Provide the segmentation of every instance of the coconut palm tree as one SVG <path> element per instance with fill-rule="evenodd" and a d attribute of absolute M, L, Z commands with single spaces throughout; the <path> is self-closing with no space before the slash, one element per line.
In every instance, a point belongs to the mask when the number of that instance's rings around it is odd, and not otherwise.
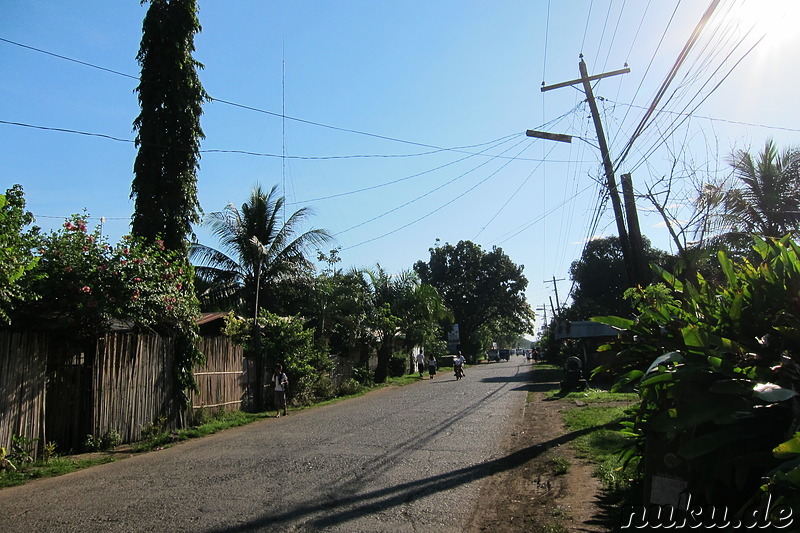
<path fill-rule="evenodd" d="M 301 226 L 313 213 L 309 208 L 304 207 L 294 212 L 284 221 L 281 216 L 286 199 L 277 195 L 277 185 L 266 192 L 257 184 L 240 210 L 230 203 L 222 211 L 210 213 L 205 221 L 221 244 L 219 250 L 196 242 L 190 249 L 190 258 L 194 264 L 202 303 L 205 308 L 233 309 L 250 315 L 256 308 L 269 306 L 262 298 L 259 302 L 259 294 L 272 292 L 278 283 L 299 279 L 313 267 L 306 253 L 330 242 L 333 238 L 326 229 L 312 229 L 298 234 Z"/>
<path fill-rule="evenodd" d="M 700 229 L 704 234 L 718 235 L 716 240 L 729 243 L 735 243 L 753 234 L 778 238 L 800 229 L 800 150 L 791 148 L 779 153 L 772 140 L 767 140 L 764 150 L 756 159 L 747 150 L 739 150 L 733 154 L 730 163 L 733 169 L 731 187 L 724 184 L 706 184 L 699 195 L 698 208 L 710 214 Z"/>

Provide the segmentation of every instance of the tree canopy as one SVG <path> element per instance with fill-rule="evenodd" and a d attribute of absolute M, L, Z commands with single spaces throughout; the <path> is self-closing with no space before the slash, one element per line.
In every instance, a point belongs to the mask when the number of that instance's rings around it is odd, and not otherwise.
<path fill-rule="evenodd" d="M 486 348 L 486 344 L 494 335 L 502 333 L 514 333 L 519 334 L 530 331 L 533 313 L 523 294 L 528 282 L 523 273 L 523 267 L 517 265 L 499 248 L 495 247 L 489 252 L 484 251 L 480 246 L 470 241 L 461 241 L 456 245 L 447 244 L 430 248 L 430 258 L 428 262 L 418 261 L 414 266 L 422 281 L 433 286 L 452 310 L 454 322 L 459 326 L 461 350 L 472 358 Z"/>
<path fill-rule="evenodd" d="M 332 238 L 325 229 L 311 229 L 300 233 L 300 226 L 314 213 L 308 208 L 302 208 L 294 212 L 283 222 L 281 215 L 285 200 L 277 194 L 277 185 L 266 192 L 257 184 L 240 210 L 230 203 L 222 211 L 210 213 L 206 221 L 213 233 L 220 240 L 220 250 L 196 242 L 191 248 L 191 258 L 197 265 L 198 286 L 202 287 L 201 300 L 205 307 L 240 311 L 249 316 L 253 312 L 257 293 L 274 294 L 277 283 L 301 276 L 312 267 L 306 255 L 313 249 L 329 242 Z M 259 307 L 270 307 L 268 298 L 259 301 Z"/>
<path fill-rule="evenodd" d="M 737 248 L 747 248 L 751 235 L 778 238 L 800 229 L 800 149 L 790 148 L 779 152 L 772 140 L 767 140 L 762 152 L 755 157 L 747 150 L 735 151 L 730 160 L 732 171 L 729 181 L 721 183 L 706 183 L 700 193 L 697 201 L 698 209 L 706 210 L 712 215 L 703 220 L 702 230 L 716 235 L 718 239 Z"/>
<path fill-rule="evenodd" d="M 141 67 L 140 83 L 136 89 L 141 110 L 134 122 L 134 129 L 137 133 L 135 143 L 139 150 L 135 162 L 131 196 L 135 201 L 132 229 L 133 234 L 151 242 L 162 239 L 167 249 L 186 253 L 192 224 L 199 222 L 200 206 L 197 197 L 197 174 L 200 156 L 200 140 L 204 138 L 200 123 L 202 104 L 208 97 L 197 76 L 197 70 L 203 66 L 193 58 L 194 35 L 202 29 L 197 16 L 198 8 L 195 0 L 151 0 L 143 24 L 143 34 L 137 60 Z"/>
<path fill-rule="evenodd" d="M 618 236 L 591 240 L 586 246 L 580 259 L 573 262 L 570 268 L 570 276 L 574 284 L 571 307 L 567 312 L 567 318 L 586 320 L 594 316 L 608 315 L 629 316 L 633 309 L 622 295 L 629 286 L 621 245 Z M 665 252 L 653 248 L 646 237 L 643 241 L 645 261 L 649 264 L 665 265 L 669 257 Z"/>

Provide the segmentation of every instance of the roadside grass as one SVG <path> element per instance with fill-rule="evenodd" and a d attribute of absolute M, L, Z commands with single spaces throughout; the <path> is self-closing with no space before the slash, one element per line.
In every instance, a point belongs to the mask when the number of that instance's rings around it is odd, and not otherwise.
<path fill-rule="evenodd" d="M 605 489 L 614 496 L 621 499 L 632 489 L 632 480 L 637 477 L 637 465 L 634 461 L 624 466 L 619 459 L 619 452 L 630 443 L 621 433 L 621 422 L 629 417 L 628 410 L 633 408 L 638 404 L 639 398 L 637 393 L 617 393 L 597 388 L 565 393 L 556 388 L 546 393 L 547 400 L 572 403 L 576 405 L 564 411 L 564 424 L 568 431 L 581 433 L 572 443 L 580 457 L 587 459 L 596 465 L 595 474 L 601 481 Z M 563 378 L 564 371 L 558 366 L 541 364 L 535 367 L 533 375 L 535 383 L 559 383 Z"/>
<path fill-rule="evenodd" d="M 629 406 L 595 404 L 583 407 L 568 409 L 564 414 L 564 422 L 568 430 L 586 432 L 574 439 L 573 444 L 579 455 L 596 464 L 595 474 L 601 481 L 605 489 L 622 497 L 631 487 L 631 480 L 636 478 L 636 464 L 632 462 L 627 465 L 622 464 L 619 457 L 620 451 L 630 443 L 620 432 L 621 422 L 629 417 Z"/>
<path fill-rule="evenodd" d="M 116 458 L 112 455 L 103 455 L 98 457 L 83 458 L 61 457 L 52 458 L 48 461 L 39 461 L 19 466 L 16 470 L 12 470 L 0 473 L 0 489 L 20 485 L 35 479 L 58 476 L 62 475 L 93 466 L 113 462 Z"/>
<path fill-rule="evenodd" d="M 249 424 L 273 416 L 271 411 L 252 413 L 240 411 L 216 411 L 203 414 L 197 424 L 187 428 L 175 430 L 163 429 L 163 421 L 157 421 L 143 429 L 144 438 L 140 441 L 123 446 L 111 451 L 65 456 L 57 456 L 45 461 L 38 461 L 17 466 L 17 470 L 0 471 L 0 489 L 23 484 L 34 479 L 58 476 L 127 457 L 119 452 L 141 453 L 166 448 L 176 443 L 213 434 L 224 430 Z M 373 390 L 390 386 L 403 386 L 420 381 L 418 374 L 408 374 L 403 376 L 387 378 L 386 383 L 363 387 L 352 394 L 341 396 L 325 401 L 302 407 L 290 407 L 290 412 L 319 406 L 332 404 L 348 399 L 364 395 Z"/>

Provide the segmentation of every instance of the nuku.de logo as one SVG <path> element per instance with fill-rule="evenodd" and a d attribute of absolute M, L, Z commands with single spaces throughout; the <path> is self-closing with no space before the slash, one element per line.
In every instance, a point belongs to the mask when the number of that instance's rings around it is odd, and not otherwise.
<path fill-rule="evenodd" d="M 636 505 L 623 507 L 621 519 L 621 529 L 663 528 L 668 529 L 690 528 L 719 529 L 761 529 L 768 528 L 783 529 L 793 525 L 793 509 L 787 505 L 774 505 L 772 494 L 768 492 L 762 495 L 758 502 L 748 507 L 740 517 L 732 515 L 726 506 L 720 506 L 692 504 L 692 495 L 688 492 L 681 492 L 679 506 L 667 505 Z"/>

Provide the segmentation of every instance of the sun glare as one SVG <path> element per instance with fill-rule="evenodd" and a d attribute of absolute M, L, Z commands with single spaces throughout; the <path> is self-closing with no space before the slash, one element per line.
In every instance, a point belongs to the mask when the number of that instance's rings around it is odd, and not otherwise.
<path fill-rule="evenodd" d="M 741 22 L 743 29 L 753 27 L 757 38 L 765 36 L 763 44 L 770 48 L 786 46 L 792 41 L 796 42 L 800 33 L 797 28 L 800 23 L 800 0 L 736 0 L 734 9 L 737 17 Z"/>

